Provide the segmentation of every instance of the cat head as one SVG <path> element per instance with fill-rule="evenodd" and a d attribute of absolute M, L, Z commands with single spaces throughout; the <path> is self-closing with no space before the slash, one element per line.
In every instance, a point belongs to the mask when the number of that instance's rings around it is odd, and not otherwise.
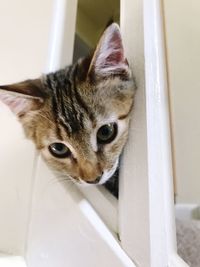
<path fill-rule="evenodd" d="M 127 61 L 125 57 L 120 31 L 118 25 L 114 23 L 105 30 L 92 56 L 80 60 L 75 64 L 53 73 L 45 75 L 38 79 L 25 81 L 20 83 L 4 86 L 0 86 L 0 100 L 9 106 L 12 111 L 16 114 L 24 129 L 27 137 L 32 139 L 38 149 L 49 166 L 60 175 L 82 184 L 103 184 L 112 176 L 116 169 L 118 164 L 118 160 L 127 139 L 130 114 L 133 102 L 134 92 L 135 87 Z"/>

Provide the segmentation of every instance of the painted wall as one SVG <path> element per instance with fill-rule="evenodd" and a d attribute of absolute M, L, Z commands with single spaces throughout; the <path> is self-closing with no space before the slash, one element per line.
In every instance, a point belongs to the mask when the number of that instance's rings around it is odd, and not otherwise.
<path fill-rule="evenodd" d="M 200 203 L 200 122 L 199 118 L 200 114 L 200 106 L 199 102 L 200 98 L 200 2 L 197 0 L 186 1 L 188 0 L 164 0 L 165 8 L 167 39 L 167 46 L 169 70 L 169 80 L 171 100 L 174 148 L 175 164 L 175 172 L 177 187 L 177 202 Z"/>
<path fill-rule="evenodd" d="M 51 18 L 53 0 L 47 0 L 41 1 L 37 0 L 33 1 L 29 0 L 29 1 L 24 0 L 12 1 L 10 0 L 6 1 L 0 0 L 0 34 L 1 38 L 0 45 L 0 57 L 1 61 L 0 68 L 0 83 L 6 83 L 37 76 L 42 72 L 46 62 L 47 48 Z"/>
<path fill-rule="evenodd" d="M 32 186 L 32 175 L 34 164 L 35 151 L 31 142 L 25 139 L 21 127 L 7 107 L 0 103 L 0 193 L 1 198 L 0 205 L 0 251 L 6 253 L 23 254 L 27 230 L 27 224 L 29 217 L 29 209 Z M 4 84 L 19 81 L 24 79 L 37 77 L 43 70 L 46 64 L 47 48 L 51 18 L 52 8 L 52 1 L 48 0 L 37 0 L 33 1 L 21 0 L 16 1 L 8 0 L 6 1 L 0 0 L 0 84 Z"/>

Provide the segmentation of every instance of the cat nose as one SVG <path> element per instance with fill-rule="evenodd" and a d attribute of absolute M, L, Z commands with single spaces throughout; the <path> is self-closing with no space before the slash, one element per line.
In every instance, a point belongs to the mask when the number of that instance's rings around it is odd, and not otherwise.
<path fill-rule="evenodd" d="M 88 184 L 97 184 L 100 180 L 102 176 L 98 176 L 95 180 L 91 181 L 87 181 Z M 102 172 L 102 174 L 103 174 L 103 173 Z"/>
<path fill-rule="evenodd" d="M 99 183 L 97 182 L 101 179 L 103 170 L 102 169 L 98 164 L 98 162 L 94 162 L 87 160 L 80 160 L 79 163 L 79 171 L 78 175 L 81 179 L 87 183 L 94 184 Z"/>

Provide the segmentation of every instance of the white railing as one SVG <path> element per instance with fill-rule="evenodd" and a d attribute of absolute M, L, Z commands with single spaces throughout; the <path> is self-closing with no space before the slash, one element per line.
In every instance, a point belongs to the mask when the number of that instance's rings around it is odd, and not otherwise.
<path fill-rule="evenodd" d="M 49 42 L 48 59 L 47 65 L 45 69 L 47 73 L 53 71 L 55 71 L 68 65 L 72 63 L 74 44 L 75 33 L 76 19 L 77 8 L 78 0 L 54 0 L 53 14 L 51 30 L 51 34 Z"/>
<path fill-rule="evenodd" d="M 176 247 L 176 235 L 175 222 L 174 203 L 173 180 L 172 155 L 171 144 L 169 101 L 167 78 L 167 72 L 165 48 L 164 29 L 164 18 L 162 1 L 158 0 L 144 0 L 144 33 L 145 55 L 145 69 L 146 91 L 146 106 L 147 128 L 148 173 L 149 175 L 149 210 L 150 232 L 150 244 L 151 266 L 180 266 L 186 266 L 177 254 Z"/>
<path fill-rule="evenodd" d="M 133 69 L 138 87 L 135 106 L 131 128 L 131 132 L 127 148 L 125 152 L 121 174 L 122 181 L 120 190 L 121 238 L 123 247 L 134 260 L 138 266 L 154 267 L 173 266 L 187 266 L 177 254 L 176 248 L 175 217 L 174 213 L 173 176 L 172 166 L 169 107 L 167 80 L 167 73 L 165 57 L 165 48 L 162 1 L 158 0 L 131 1 L 127 0 L 121 0 L 121 20 L 122 32 L 129 60 Z"/>
<path fill-rule="evenodd" d="M 27 266 L 23 257 L 17 256 L 16 256 L 0 255 L 0 267 L 27 267 Z"/>

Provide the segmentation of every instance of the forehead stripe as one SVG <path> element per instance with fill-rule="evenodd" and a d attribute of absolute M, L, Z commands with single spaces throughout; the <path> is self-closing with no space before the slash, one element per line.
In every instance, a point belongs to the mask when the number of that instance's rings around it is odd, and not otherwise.
<path fill-rule="evenodd" d="M 77 67 L 75 67 L 48 74 L 46 80 L 47 85 L 52 92 L 52 107 L 54 116 L 56 122 L 61 123 L 62 125 L 69 134 L 72 133 L 77 132 L 84 128 L 84 116 L 88 116 L 94 122 L 94 116 L 85 102 L 82 97 L 80 91 L 76 87 L 76 83 Z M 58 125 L 57 126 L 59 129 Z"/>
<path fill-rule="evenodd" d="M 61 132 L 60 129 L 60 125 L 63 124 L 62 126 L 64 126 L 65 130 L 67 130 L 69 133 L 70 131 L 69 127 L 62 122 L 61 122 L 59 114 L 59 110 L 58 108 L 59 102 L 58 98 L 60 98 L 58 90 L 56 90 L 56 83 L 53 74 L 48 74 L 46 77 L 46 82 L 48 87 L 52 92 L 52 99 L 51 97 L 52 103 L 52 109 L 54 118 L 56 125 L 56 131 L 57 137 L 61 139 L 62 140 Z"/>
<path fill-rule="evenodd" d="M 76 100 L 79 105 L 89 117 L 93 122 L 94 119 L 94 115 L 90 112 L 89 108 L 82 98 L 80 94 L 77 89 L 76 85 L 76 81 L 77 71 L 78 70 L 77 65 L 75 69 L 74 68 L 73 79 L 73 87 L 74 95 L 76 98 Z"/>

